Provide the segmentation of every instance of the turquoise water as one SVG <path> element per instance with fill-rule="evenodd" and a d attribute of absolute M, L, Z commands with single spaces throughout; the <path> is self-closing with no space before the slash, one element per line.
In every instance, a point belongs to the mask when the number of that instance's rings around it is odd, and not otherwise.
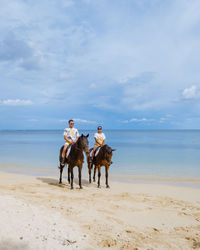
<path fill-rule="evenodd" d="M 110 169 L 111 173 L 119 173 L 139 175 L 147 175 L 167 177 L 200 177 L 200 130 L 158 131 L 110 130 L 105 131 L 107 139 L 106 143 L 116 150 L 113 155 L 113 164 Z M 59 130 L 49 131 L 41 131 L 0 131 L 0 167 L 11 166 L 18 168 L 22 167 L 26 169 L 45 170 L 56 170 L 58 165 L 58 160 L 59 150 L 64 141 L 63 136 L 63 131 Z M 89 141 L 92 147 L 94 140 L 93 137 L 95 131 L 80 131 L 81 133 L 90 134 Z M 84 164 L 84 171 L 88 170 L 85 162 Z"/>

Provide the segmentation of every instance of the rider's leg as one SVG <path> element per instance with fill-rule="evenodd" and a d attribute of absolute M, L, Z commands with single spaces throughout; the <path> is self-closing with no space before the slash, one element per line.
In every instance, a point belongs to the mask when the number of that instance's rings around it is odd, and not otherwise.
<path fill-rule="evenodd" d="M 96 148 L 95 146 L 92 151 L 92 153 L 91 157 L 93 158 L 94 157 L 94 153 Z"/>
<path fill-rule="evenodd" d="M 91 159 L 91 163 L 93 160 L 95 151 L 97 147 L 95 145 L 92 151 Z"/>
<path fill-rule="evenodd" d="M 66 150 L 68 146 L 68 145 L 65 144 L 63 149 L 62 156 L 62 160 L 61 164 L 64 165 L 65 161 L 66 154 Z"/>

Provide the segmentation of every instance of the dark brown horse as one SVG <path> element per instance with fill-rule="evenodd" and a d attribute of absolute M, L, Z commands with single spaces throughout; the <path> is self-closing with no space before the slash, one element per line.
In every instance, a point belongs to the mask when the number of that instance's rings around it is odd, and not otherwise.
<path fill-rule="evenodd" d="M 83 152 L 89 153 L 88 144 L 89 146 L 88 138 L 89 134 L 86 136 L 83 135 L 83 134 L 78 138 L 77 142 L 71 145 L 71 149 L 69 154 L 66 160 L 66 164 L 68 164 L 68 182 L 71 183 L 71 189 L 73 189 L 73 180 L 74 178 L 73 169 L 76 165 L 78 168 L 79 183 L 80 189 L 82 189 L 81 176 L 82 168 L 84 160 L 84 157 Z M 60 150 L 60 154 L 59 158 L 60 164 L 60 176 L 59 183 L 62 183 L 62 174 L 64 166 L 62 164 L 61 166 L 62 157 L 63 145 Z M 70 179 L 71 176 L 71 181 Z"/>
<path fill-rule="evenodd" d="M 105 145 L 101 147 L 97 156 L 94 156 L 93 159 L 92 163 L 90 162 L 90 158 L 89 154 L 87 158 L 89 177 L 89 181 L 91 184 L 91 171 L 94 164 L 94 170 L 93 181 L 95 182 L 96 169 L 98 169 L 98 186 L 100 189 L 101 166 L 105 166 L 105 167 L 106 187 L 109 188 L 108 181 L 108 172 L 109 168 L 112 163 L 111 160 L 112 156 L 112 152 L 116 150 L 111 148 L 107 145 Z"/>

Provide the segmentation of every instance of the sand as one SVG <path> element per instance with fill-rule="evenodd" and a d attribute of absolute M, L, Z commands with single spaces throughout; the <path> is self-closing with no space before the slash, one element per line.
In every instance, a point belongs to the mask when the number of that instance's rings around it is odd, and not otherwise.
<path fill-rule="evenodd" d="M 66 179 L 63 179 L 64 184 L 58 185 L 58 177 L 38 177 L 0 172 L 0 249 L 23 249 L 27 250 L 32 249 L 131 249 L 200 249 L 200 189 L 189 187 L 167 185 L 166 183 L 152 184 L 139 183 L 135 184 L 131 183 L 110 182 L 111 189 L 106 189 L 103 179 L 101 189 L 98 189 L 96 183 L 89 184 L 87 179 L 83 179 L 83 190 L 79 189 L 76 181 L 74 190 L 70 190 L 70 187 Z"/>

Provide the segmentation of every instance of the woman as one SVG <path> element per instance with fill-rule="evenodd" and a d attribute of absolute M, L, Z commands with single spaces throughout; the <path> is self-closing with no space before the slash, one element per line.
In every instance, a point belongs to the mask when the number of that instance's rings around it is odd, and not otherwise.
<path fill-rule="evenodd" d="M 95 150 L 99 147 L 103 146 L 105 142 L 106 137 L 105 136 L 105 135 L 102 131 L 102 126 L 98 126 L 97 130 L 97 134 L 96 132 L 94 136 L 95 142 L 94 147 L 92 151 L 92 157 L 91 161 L 92 161 L 94 156 Z"/>

